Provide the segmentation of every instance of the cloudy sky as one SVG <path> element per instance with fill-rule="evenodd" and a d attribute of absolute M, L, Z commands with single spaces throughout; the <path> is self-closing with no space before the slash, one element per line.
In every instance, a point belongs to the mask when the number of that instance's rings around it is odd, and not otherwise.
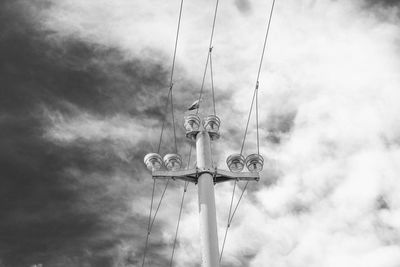
<path fill-rule="evenodd" d="M 168 121 L 161 155 L 172 151 L 171 119 L 163 112 L 167 94 L 180 1 L 96 0 L 1 0 L 0 8 L 0 267 L 25 267 L 37 264 L 54 267 L 140 267 L 144 248 L 152 181 L 142 162 L 145 153 L 156 151 L 162 121 Z M 234 220 L 227 239 L 222 266 L 329 267 L 400 267 L 400 41 L 400 2 L 385 0 L 277 0 L 260 81 L 260 150 L 266 161 L 260 182 L 251 184 Z M 213 62 L 218 114 L 222 121 L 221 138 L 215 145 L 215 163 L 223 169 L 228 155 L 239 150 L 255 80 L 268 16 L 272 1 L 237 0 L 220 2 L 213 46 Z M 198 95 L 207 53 L 215 0 L 185 1 L 174 78 L 174 93 L 179 151 L 186 159 L 190 143 L 185 140 L 182 122 L 185 109 Z M 179 209 L 183 183 L 175 182 L 168 189 L 150 239 L 147 266 L 168 266 Z M 184 208 L 174 266 L 200 267 L 196 187 L 190 184 Z M 221 243 L 227 218 L 232 184 L 216 185 L 219 238 Z M 254 128 L 252 122 L 244 155 L 256 152 Z M 205 85 L 205 115 L 211 112 L 209 77 Z M 161 195 L 163 184 L 161 180 L 156 187 L 156 198 Z"/>

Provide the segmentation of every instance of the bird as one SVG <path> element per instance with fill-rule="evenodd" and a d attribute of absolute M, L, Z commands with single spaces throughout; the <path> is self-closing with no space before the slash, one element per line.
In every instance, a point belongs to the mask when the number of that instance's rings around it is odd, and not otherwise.
<path fill-rule="evenodd" d="M 199 108 L 200 103 L 202 100 L 203 99 L 199 99 L 197 100 L 191 104 L 188 108 L 188 110 L 194 110 Z"/>

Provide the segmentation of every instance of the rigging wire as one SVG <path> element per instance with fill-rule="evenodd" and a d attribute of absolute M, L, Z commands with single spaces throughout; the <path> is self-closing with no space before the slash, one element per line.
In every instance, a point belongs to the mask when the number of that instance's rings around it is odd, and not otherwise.
<path fill-rule="evenodd" d="M 152 210 L 154 198 L 155 186 L 155 179 L 153 179 L 152 195 L 151 199 L 151 203 L 150 207 L 148 223 L 147 230 L 147 234 L 146 239 L 144 252 L 142 264 L 142 267 L 144 266 L 146 256 L 148 245 L 149 238 L 150 232 L 150 227 L 152 215 Z"/>
<path fill-rule="evenodd" d="M 150 231 L 151 231 L 154 224 L 155 219 L 160 207 L 166 191 L 169 183 L 170 182 L 170 178 L 168 178 L 168 179 L 165 186 L 161 197 L 156 210 L 152 221 L 150 227 Z"/>
<path fill-rule="evenodd" d="M 168 111 L 169 101 L 171 101 L 171 111 L 173 128 L 174 138 L 174 143 L 175 153 L 178 153 L 177 146 L 176 130 L 174 112 L 173 99 L 173 95 L 172 91 L 173 87 L 173 78 L 175 66 L 176 57 L 180 28 L 184 0 L 181 0 L 177 27 L 174 48 L 171 71 L 169 87 L 167 98 L 165 106 L 165 111 Z M 152 220 L 152 212 L 154 199 L 155 181 L 153 181 L 153 185 L 151 202 L 149 216 L 149 220 L 147 229 L 147 233 L 144 253 L 143 258 L 142 267 L 144 266 L 148 247 L 148 243 L 150 234 L 157 214 L 161 205 L 163 199 L 169 183 L 170 179 L 168 179 L 159 202 Z M 165 120 L 163 120 L 157 151 L 159 155 L 161 147 L 165 126 Z"/>
<path fill-rule="evenodd" d="M 259 77 L 262 65 L 272 16 L 275 2 L 275 0 L 273 0 L 271 11 L 268 23 L 267 32 L 265 37 L 263 49 L 257 76 L 256 86 L 253 97 L 242 145 L 241 150 L 242 153 L 248 129 L 249 122 L 255 98 L 256 101 L 256 112 L 257 134 L 257 142 L 258 154 L 259 152 L 259 140 L 258 117 L 258 97 Z M 213 106 L 214 116 L 216 113 L 213 75 L 212 64 L 212 45 L 215 28 L 215 25 L 218 8 L 219 0 L 217 0 L 215 10 L 208 52 L 198 101 L 200 102 L 202 97 L 206 73 L 207 73 L 208 65 L 210 65 Z M 173 87 L 173 78 L 178 40 L 182 13 L 183 0 L 181 0 L 177 31 L 176 36 L 170 81 L 169 93 L 167 97 L 166 110 L 168 110 L 169 100 L 171 101 L 171 111 L 173 124 L 175 151 L 177 154 L 177 149 L 176 134 L 173 101 L 173 95 L 172 91 Z M 154 199 L 155 180 L 154 182 L 149 216 L 148 229 L 144 256 L 142 266 L 144 266 L 148 243 L 149 236 L 151 232 L 157 214 L 169 183 L 170 179 L 168 179 L 154 215 L 153 219 L 151 219 Z M 228 222 L 220 257 L 220 261 L 221 261 L 227 235 L 228 230 L 249 182 L 247 182 L 232 213 L 234 195 L 236 187 L 236 181 L 235 181 L 228 218 Z M 181 203 L 177 226 L 175 236 L 172 254 L 170 264 L 172 266 L 178 233 L 185 195 L 188 186 L 188 182 L 185 182 Z M 165 126 L 165 121 L 163 121 L 158 148 L 158 153 L 159 153 L 161 146 L 163 134 Z M 189 167 L 192 148 L 190 145 L 189 159 L 187 168 Z M 199 112 L 200 106 L 197 110 L 196 114 Z"/>
<path fill-rule="evenodd" d="M 157 215 L 166 191 L 169 183 L 170 181 L 170 179 L 168 179 L 164 188 L 162 195 L 160 199 L 156 210 L 152 219 L 152 212 L 154 200 L 155 182 L 155 178 L 153 181 L 153 185 L 151 203 L 149 215 L 149 220 L 148 224 L 146 240 L 144 254 L 142 263 L 142 267 L 144 266 L 147 252 L 148 248 L 148 243 L 150 234 L 154 224 L 155 219 Z"/>
<path fill-rule="evenodd" d="M 202 97 L 204 85 L 206 75 L 209 62 L 210 55 L 212 51 L 212 48 L 210 48 L 208 53 L 206 62 L 204 71 L 202 81 L 200 92 L 198 100 L 199 106 L 197 109 L 196 114 L 198 114 L 200 109 L 200 102 L 202 99 Z"/>
<path fill-rule="evenodd" d="M 238 201 L 235 206 L 234 210 L 231 214 L 232 208 L 236 185 L 236 181 L 235 181 L 230 207 L 228 218 L 228 221 L 225 232 L 224 239 L 221 250 L 220 259 L 219 261 L 221 262 L 224 249 L 228 232 L 228 230 L 230 227 L 233 220 L 233 218 L 236 212 L 244 194 L 246 190 L 249 183 L 249 181 L 247 181 L 243 189 Z"/>
<path fill-rule="evenodd" d="M 157 153 L 159 154 L 160 152 L 162 141 L 164 131 L 165 127 L 165 121 L 167 120 L 163 120 L 161 130 L 158 146 Z M 165 109 L 167 112 L 169 104 L 170 96 L 172 89 L 171 91 L 171 86 L 168 92 L 167 98 L 165 106 Z"/>
<path fill-rule="evenodd" d="M 231 213 L 233 204 L 234 196 L 237 182 L 235 179 L 234 188 L 233 186 L 233 191 L 231 200 L 230 205 L 228 216 L 228 220 L 227 225 L 225 232 L 225 233 L 221 250 L 220 258 L 219 260 L 221 263 L 222 256 L 224 249 L 227 236 L 227 233 L 230 226 L 230 221 Z"/>
<path fill-rule="evenodd" d="M 208 52 L 205 67 L 203 75 L 201 87 L 199 96 L 198 100 L 199 102 L 199 106 L 197 109 L 196 114 L 198 114 L 200 109 L 200 102 L 202 97 L 204 86 L 205 77 L 207 72 L 209 62 L 213 48 L 212 46 L 215 29 L 216 20 L 219 2 L 219 0 L 217 0 L 214 12 L 213 22 L 212 27 L 211 34 L 210 38 Z"/>
<path fill-rule="evenodd" d="M 173 77 L 175 65 L 176 55 L 178 42 L 180 29 L 181 20 L 183 7 L 184 0 L 181 0 L 180 9 L 179 13 L 178 24 L 176 34 L 174 50 L 173 57 L 171 72 L 170 81 L 170 87 L 174 86 L 173 85 Z"/>
<path fill-rule="evenodd" d="M 171 107 L 172 120 L 173 124 L 174 141 L 175 151 L 176 155 L 178 152 L 177 145 L 176 130 L 174 113 L 173 98 L 172 90 L 173 86 L 173 77 L 175 65 L 177 48 L 178 44 L 181 20 L 184 0 L 181 0 L 180 8 L 179 13 L 178 24 L 176 34 L 174 49 L 172 65 L 171 69 L 170 84 Z"/>
<path fill-rule="evenodd" d="M 172 86 L 174 85 L 171 85 L 171 90 L 170 88 L 171 94 L 170 93 L 171 99 L 171 110 L 173 126 L 174 142 L 175 153 L 177 154 L 178 152 L 177 145 L 176 130 L 175 123 L 174 110 L 173 99 Z"/>
<path fill-rule="evenodd" d="M 254 91 L 247 121 L 244 135 L 243 140 L 241 147 L 240 154 L 244 153 L 243 152 L 244 146 L 247 135 L 249 123 L 251 116 L 252 111 L 255 101 L 256 111 L 256 121 L 257 143 L 257 151 L 258 155 L 260 154 L 259 145 L 259 129 L 258 98 L 259 80 L 267 43 L 272 17 L 275 4 L 275 0 L 273 0 L 272 5 L 269 16 L 266 33 L 265 35 L 262 52 L 261 56 L 258 70 L 257 74 L 256 83 Z M 233 199 L 235 193 L 236 181 L 235 182 L 234 190 L 233 190 L 231 203 L 228 217 L 228 221 L 226 229 L 223 243 L 221 251 L 220 260 L 221 261 L 228 231 L 232 222 L 234 216 L 242 199 L 243 195 L 247 188 L 249 181 L 247 181 L 232 214 L 231 214 Z"/>
<path fill-rule="evenodd" d="M 258 97 L 259 79 L 263 62 L 266 48 L 266 46 L 269 34 L 271 22 L 275 4 L 275 0 L 273 0 L 273 1 L 269 16 L 266 32 L 264 40 L 262 52 L 258 69 L 256 83 L 253 96 L 251 105 L 247 122 L 244 136 L 241 148 L 241 150 L 240 154 L 242 154 L 247 134 L 249 122 L 251 116 L 252 108 L 253 110 L 254 99 L 256 99 L 256 111 L 257 143 L 257 150 L 259 155 L 259 132 L 258 111 Z"/>
<path fill-rule="evenodd" d="M 182 197 L 181 201 L 180 208 L 177 225 L 176 229 L 175 236 L 174 240 L 172 253 L 170 261 L 170 267 L 172 267 L 174 255 L 175 253 L 176 245 L 179 229 L 181 217 L 183 206 L 185 195 L 187 191 L 188 185 L 189 187 L 189 182 L 185 181 L 183 194 Z M 189 143 L 190 148 L 189 149 L 188 158 L 188 162 L 186 168 L 187 169 L 189 169 L 190 165 L 192 151 L 192 147 Z"/>
<path fill-rule="evenodd" d="M 248 187 L 249 181 L 247 181 L 244 187 L 244 189 L 243 189 L 238 201 L 233 212 L 231 216 L 230 223 L 228 224 L 231 224 L 233 220 L 233 218 L 237 210 L 241 200 L 242 200 L 242 198 L 247 188 Z"/>
<path fill-rule="evenodd" d="M 171 254 L 170 265 L 168 266 L 172 267 L 175 250 L 177 241 L 178 234 L 180 223 L 183 207 L 185 197 L 186 191 L 187 193 L 187 188 L 189 184 L 189 182 L 185 181 L 184 188 L 181 201 L 180 208 L 177 225 L 175 235 L 173 246 L 172 255 Z"/>
<path fill-rule="evenodd" d="M 260 148 L 259 141 L 259 125 L 258 120 L 259 122 L 258 113 L 258 90 L 257 88 L 256 99 L 256 123 L 257 121 L 256 125 L 257 145 L 257 154 L 260 155 L 260 150 L 259 146 Z M 258 89 L 258 86 L 257 87 Z"/>
<path fill-rule="evenodd" d="M 212 54 L 210 54 L 210 68 L 211 84 L 212 94 L 213 106 L 213 110 L 215 116 L 216 114 L 215 99 L 214 80 L 213 75 L 212 58 Z"/>
<path fill-rule="evenodd" d="M 167 112 L 168 108 L 169 101 L 171 101 L 171 109 L 172 119 L 174 138 L 175 153 L 179 152 L 178 151 L 177 149 L 176 130 L 174 114 L 173 99 L 172 93 L 173 85 L 173 78 L 175 66 L 177 49 L 179 37 L 180 29 L 182 14 L 184 0 L 181 0 L 177 27 L 175 40 L 173 56 L 172 63 L 168 94 L 167 99 L 167 103 L 165 109 Z M 157 153 L 160 153 L 161 146 L 165 125 L 165 119 L 162 124 L 160 138 Z"/>
<path fill-rule="evenodd" d="M 262 53 L 259 66 L 257 77 L 257 83 L 259 80 L 259 78 L 262 66 L 265 53 L 267 41 L 268 39 L 271 22 L 275 4 L 275 0 L 273 0 L 272 6 L 270 12 L 267 28 L 265 37 L 263 47 Z"/>
<path fill-rule="evenodd" d="M 249 112 L 247 121 L 245 131 L 244 136 L 241 147 L 240 154 L 242 154 L 244 147 L 245 142 L 248 130 L 249 122 L 250 122 L 251 114 L 254 102 L 255 96 L 257 91 L 255 89 L 253 95 L 253 96 L 250 109 Z M 258 126 L 258 123 L 257 124 Z M 258 142 L 257 143 L 258 145 Z"/>

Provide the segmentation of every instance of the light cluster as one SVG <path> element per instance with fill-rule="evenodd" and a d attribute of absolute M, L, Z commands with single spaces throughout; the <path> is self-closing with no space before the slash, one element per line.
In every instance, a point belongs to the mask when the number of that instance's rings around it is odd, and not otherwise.
<path fill-rule="evenodd" d="M 264 160 L 262 156 L 258 154 L 251 154 L 246 157 L 246 160 L 242 154 L 232 154 L 227 158 L 226 162 L 229 169 L 233 172 L 241 172 L 244 168 L 245 165 L 250 172 L 260 172 L 263 168 Z"/>
<path fill-rule="evenodd" d="M 215 115 L 209 115 L 204 118 L 203 122 L 197 114 L 190 114 L 186 116 L 185 117 L 184 125 L 186 132 L 186 137 L 191 140 L 195 140 L 198 132 L 201 131 L 201 127 L 206 131 L 209 133 L 211 141 L 212 140 L 217 140 L 220 136 L 219 131 L 220 125 L 221 123 L 219 118 Z"/>
<path fill-rule="evenodd" d="M 144 162 L 147 167 L 150 171 L 155 171 L 159 170 L 164 165 L 167 170 L 174 171 L 178 170 L 181 168 L 182 164 L 181 156 L 178 154 L 170 153 L 172 154 L 166 154 L 163 159 L 158 153 L 148 153 L 144 158 Z"/>
<path fill-rule="evenodd" d="M 200 131 L 204 130 L 208 132 L 211 140 L 215 140 L 219 138 L 220 119 L 215 115 L 208 115 L 202 121 L 197 114 L 190 114 L 185 117 L 184 125 L 186 132 L 186 137 L 191 140 L 196 140 L 196 136 Z M 241 172 L 244 168 L 245 165 L 250 172 L 260 172 L 263 168 L 264 160 L 262 156 L 258 154 L 249 154 L 246 158 L 241 154 L 232 154 L 225 160 L 230 171 L 235 172 Z M 144 163 L 150 171 L 155 171 L 160 170 L 163 166 L 170 171 L 176 171 L 180 169 L 182 165 L 182 160 L 180 155 L 174 153 L 166 154 L 163 159 L 158 153 L 149 153 L 144 158 Z"/>

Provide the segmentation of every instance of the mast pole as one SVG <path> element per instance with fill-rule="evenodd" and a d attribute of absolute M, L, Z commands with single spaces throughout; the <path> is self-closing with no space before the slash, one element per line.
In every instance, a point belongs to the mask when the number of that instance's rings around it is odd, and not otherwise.
<path fill-rule="evenodd" d="M 203 120 L 203 124 L 197 113 L 186 116 L 184 125 L 186 130 L 186 138 L 196 141 L 196 156 L 197 163 L 195 168 L 183 170 L 181 168 L 181 159 L 179 155 L 175 154 L 167 154 L 163 159 L 158 153 L 150 153 L 145 156 L 144 161 L 150 171 L 151 169 L 153 179 L 171 180 L 182 180 L 186 182 L 192 182 L 198 186 L 198 197 L 201 247 L 202 259 L 202 267 L 220 267 L 220 257 L 217 228 L 215 199 L 214 190 L 214 184 L 231 181 L 259 181 L 259 176 L 258 172 L 262 169 L 262 162 L 257 165 L 258 170 L 250 172 L 241 172 L 244 166 L 244 159 L 242 155 L 237 154 L 231 155 L 228 159 L 227 164 L 231 171 L 222 170 L 213 165 L 211 151 L 211 141 L 215 141 L 220 137 L 219 132 L 220 121 L 218 117 L 214 115 L 210 115 Z M 160 170 L 163 164 L 166 170 Z"/>
<path fill-rule="evenodd" d="M 197 166 L 198 170 L 203 171 L 209 171 L 201 173 L 198 179 L 198 197 L 199 209 L 200 229 L 200 233 L 202 256 L 202 267 L 219 267 L 219 251 L 217 230 L 216 213 L 214 190 L 214 184 L 213 177 L 210 172 L 212 171 L 211 147 L 210 136 L 208 132 L 201 130 L 196 136 L 196 144 Z"/>

